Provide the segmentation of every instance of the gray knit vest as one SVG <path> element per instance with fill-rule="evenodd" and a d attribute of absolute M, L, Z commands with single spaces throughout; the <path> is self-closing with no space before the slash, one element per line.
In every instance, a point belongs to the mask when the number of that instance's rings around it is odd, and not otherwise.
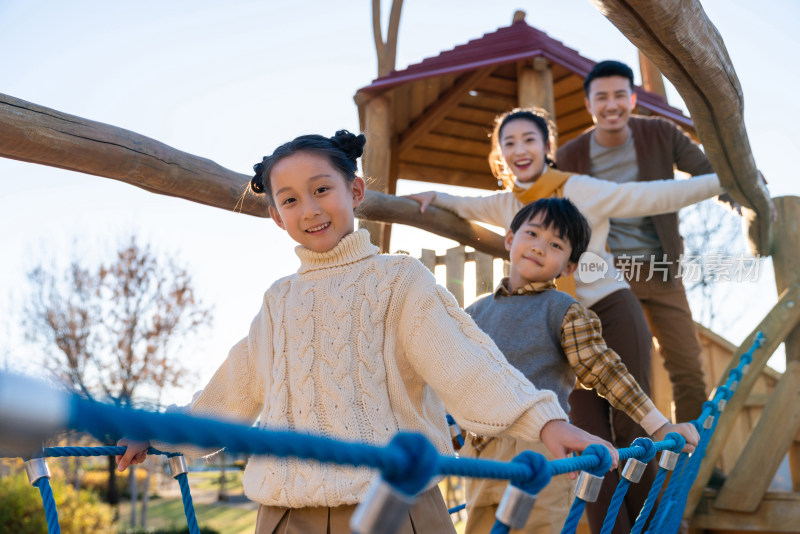
<path fill-rule="evenodd" d="M 543 292 L 507 296 L 488 294 L 480 298 L 466 309 L 480 328 L 490 336 L 509 362 L 525 375 L 539 389 L 546 389 L 554 391 L 562 408 L 569 412 L 568 397 L 576 382 L 576 377 L 562 349 L 561 342 L 561 325 L 568 308 L 576 300 L 567 294 L 556 290 L 547 290 Z"/>

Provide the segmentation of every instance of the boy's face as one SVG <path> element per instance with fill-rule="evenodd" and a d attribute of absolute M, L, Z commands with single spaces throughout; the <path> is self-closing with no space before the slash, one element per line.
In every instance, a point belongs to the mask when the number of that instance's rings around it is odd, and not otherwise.
<path fill-rule="evenodd" d="M 588 95 L 585 99 L 585 104 L 588 111 L 592 116 L 598 130 L 610 133 L 616 133 L 625 128 L 636 103 L 636 95 L 632 92 L 629 80 L 623 76 L 610 76 L 597 78 L 591 81 Z"/>
<path fill-rule="evenodd" d="M 341 173 L 331 165 L 327 158 L 310 152 L 298 152 L 279 161 L 272 170 L 270 178 L 275 206 L 269 206 L 269 213 L 278 226 L 287 231 L 292 239 L 307 248 L 317 252 L 325 252 L 335 247 L 342 238 L 354 231 L 354 210 L 364 197 L 365 183 L 359 176 L 349 183 Z"/>
<path fill-rule="evenodd" d="M 545 282 L 554 279 L 559 276 L 568 276 L 575 271 L 577 264 L 569 261 L 572 250 L 571 244 L 558 233 L 552 225 L 545 227 L 543 223 L 544 215 L 540 213 L 525 223 L 514 233 L 509 230 L 505 239 L 505 246 L 509 252 L 511 265 L 509 281 L 512 291 L 532 282 Z"/>

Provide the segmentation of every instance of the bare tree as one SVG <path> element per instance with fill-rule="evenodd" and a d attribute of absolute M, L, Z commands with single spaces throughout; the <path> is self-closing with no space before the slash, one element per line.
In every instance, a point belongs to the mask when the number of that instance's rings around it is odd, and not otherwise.
<path fill-rule="evenodd" d="M 70 389 L 90 399 L 111 402 L 123 407 L 143 402 L 159 405 L 164 390 L 180 385 L 181 380 L 190 376 L 189 369 L 173 354 L 186 339 L 212 323 L 212 311 L 197 299 L 189 273 L 172 258 L 158 256 L 149 245 L 140 246 L 134 235 L 120 243 L 111 261 L 90 267 L 81 258 L 74 258 L 66 270 L 40 264 L 29 271 L 30 292 L 23 310 L 27 338 L 47 349 L 47 368 Z M 106 500 L 113 504 L 119 503 L 114 457 L 108 457 L 109 483 Z M 119 436 L 109 436 L 108 442 L 113 444 Z"/>
<path fill-rule="evenodd" d="M 690 302 L 694 303 L 695 319 L 709 328 L 724 326 L 717 324 L 720 310 L 724 309 L 728 293 L 722 290 L 720 283 L 730 279 L 735 259 L 745 253 L 745 244 L 742 236 L 741 223 L 737 216 L 728 208 L 723 206 L 714 200 L 706 200 L 681 210 L 681 233 L 684 239 L 684 254 L 682 266 L 683 280 Z"/>

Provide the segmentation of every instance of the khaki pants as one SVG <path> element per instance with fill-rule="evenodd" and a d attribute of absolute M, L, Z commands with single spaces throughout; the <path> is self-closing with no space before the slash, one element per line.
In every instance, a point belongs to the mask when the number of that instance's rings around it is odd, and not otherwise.
<path fill-rule="evenodd" d="M 510 531 L 514 533 L 537 534 L 557 534 L 561 531 L 574 497 L 574 481 L 565 475 L 554 476 L 548 485 L 538 494 L 536 503 L 524 528 Z M 495 514 L 508 482 L 504 480 L 467 478 L 466 483 L 467 509 L 467 521 L 465 534 L 488 534 L 495 522 Z M 521 452 L 529 450 L 543 454 L 550 460 L 554 459 L 541 442 L 529 442 L 505 438 L 494 438 L 479 452 L 474 448 L 470 439 L 461 450 L 460 455 L 464 457 L 489 459 L 500 461 L 510 461 Z"/>
<path fill-rule="evenodd" d="M 326 507 L 300 508 L 294 509 L 261 505 L 258 510 L 255 534 L 350 534 L 349 520 L 357 505 L 347 505 L 330 508 Z M 456 532 L 438 486 L 434 487 L 420 495 L 409 511 L 408 518 L 395 531 L 399 534 L 452 534 Z"/>

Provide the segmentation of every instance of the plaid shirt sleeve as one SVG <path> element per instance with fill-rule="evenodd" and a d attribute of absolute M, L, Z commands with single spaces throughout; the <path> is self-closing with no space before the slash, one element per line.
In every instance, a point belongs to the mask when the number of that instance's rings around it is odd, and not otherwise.
<path fill-rule="evenodd" d="M 608 347 L 603 339 L 600 320 L 595 313 L 576 302 L 569 307 L 562 321 L 561 340 L 563 350 L 580 384 L 587 389 L 593 389 L 609 401 L 612 406 L 627 414 L 638 424 L 655 406 L 629 372 L 617 353 Z"/>

